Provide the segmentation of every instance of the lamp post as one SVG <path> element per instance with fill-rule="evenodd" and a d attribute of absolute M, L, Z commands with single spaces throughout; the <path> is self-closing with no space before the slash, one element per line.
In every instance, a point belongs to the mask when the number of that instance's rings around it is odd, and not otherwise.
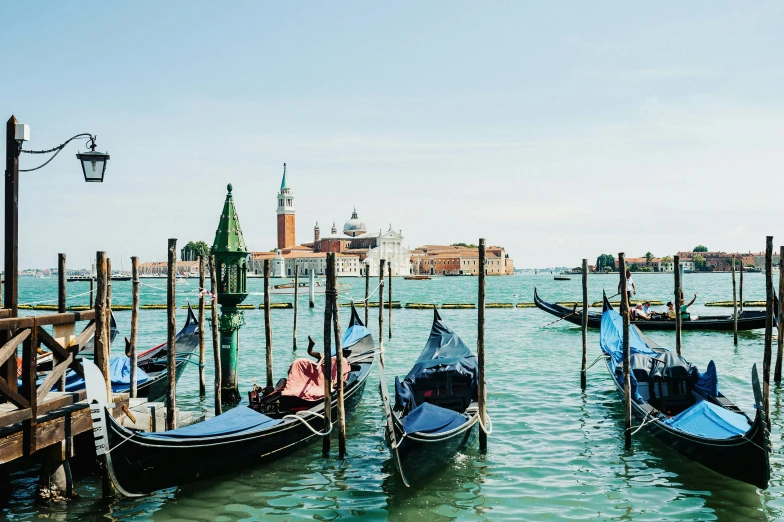
<path fill-rule="evenodd" d="M 220 332 L 221 388 L 222 401 L 227 404 L 236 404 L 240 402 L 238 383 L 238 332 L 241 326 L 245 324 L 244 313 L 236 307 L 247 297 L 246 282 L 248 266 L 248 254 L 234 205 L 232 194 L 232 187 L 230 183 L 227 187 L 228 192 L 225 201 L 219 224 L 211 251 L 215 258 L 217 272 L 216 276 L 219 282 L 218 295 L 221 311 L 218 327 Z"/>
<path fill-rule="evenodd" d="M 95 136 L 87 133 L 78 134 L 52 149 L 35 151 L 22 149 L 23 143 L 30 140 L 30 129 L 28 125 L 19 123 L 13 115 L 7 120 L 6 137 L 5 202 L 5 236 L 4 269 L 5 273 L 4 292 L 4 307 L 9 309 L 12 317 L 18 316 L 18 211 L 19 189 L 19 172 L 31 172 L 39 169 L 51 162 L 68 143 L 78 138 L 88 138 L 91 151 L 76 155 L 80 159 L 86 182 L 102 182 L 110 155 L 95 151 Z M 29 169 L 19 169 L 19 157 L 21 153 L 34 154 L 53 154 L 49 159 L 39 166 Z M 3 366 L 2 374 L 12 388 L 16 389 L 17 384 L 16 371 L 16 357 L 14 353 Z"/>

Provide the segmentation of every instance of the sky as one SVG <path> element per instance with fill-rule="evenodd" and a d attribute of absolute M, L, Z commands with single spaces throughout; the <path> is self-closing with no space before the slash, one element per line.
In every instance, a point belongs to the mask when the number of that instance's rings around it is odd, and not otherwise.
<path fill-rule="evenodd" d="M 67 252 L 69 267 L 88 267 L 97 250 L 106 250 L 116 266 L 129 267 L 132 254 L 146 261 L 166 259 L 167 239 L 213 241 L 228 183 L 232 183 L 238 214 L 249 250 L 266 250 L 276 247 L 276 197 L 285 161 L 295 200 L 298 242 L 311 241 L 316 220 L 324 232 L 335 221 L 340 230 L 355 206 L 370 230 L 401 229 L 406 246 L 486 241 L 506 248 L 516 267 L 573 266 L 602 253 L 662 256 L 703 244 L 716 251 L 763 251 L 766 235 L 774 235 L 774 248 L 783 243 L 784 163 L 784 4 L 701 1 L 646 4 L 623 2 L 184 2 L 0 2 L 6 49 L 0 91 L 0 116 L 31 125 L 27 149 L 48 149 L 83 131 L 98 135 L 98 150 L 111 153 L 104 184 L 85 184 L 75 154 L 84 150 L 83 142 L 72 142 L 54 161 L 39 171 L 19 174 L 19 267 L 56 267 L 58 252 Z M 21 168 L 38 166 L 42 156 L 22 155 Z"/>

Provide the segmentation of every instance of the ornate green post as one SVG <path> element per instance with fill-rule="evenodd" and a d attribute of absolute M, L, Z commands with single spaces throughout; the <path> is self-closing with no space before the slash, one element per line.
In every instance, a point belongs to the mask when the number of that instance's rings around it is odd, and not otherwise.
<path fill-rule="evenodd" d="M 245 324 L 244 313 L 236 308 L 247 296 L 246 277 L 248 268 L 246 247 L 234 205 L 232 194 L 232 184 L 227 185 L 228 191 L 211 252 L 215 256 L 215 260 L 218 283 L 218 300 L 221 307 L 221 315 L 219 321 L 220 341 L 222 402 L 229 404 L 236 404 L 240 402 L 238 383 L 238 329 Z"/>

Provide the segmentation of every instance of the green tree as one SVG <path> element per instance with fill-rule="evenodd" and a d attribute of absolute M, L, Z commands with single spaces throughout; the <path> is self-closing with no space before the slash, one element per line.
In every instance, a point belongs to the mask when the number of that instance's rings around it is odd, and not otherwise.
<path fill-rule="evenodd" d="M 606 268 L 613 270 L 616 268 L 614 257 L 610 254 L 602 254 L 597 258 L 596 267 L 597 271 L 602 270 Z"/>
<path fill-rule="evenodd" d="M 649 251 L 650 252 L 646 252 L 645 256 L 646 262 L 646 266 L 649 267 L 651 266 L 651 261 L 653 258 L 654 257 L 652 253 Z"/>
<path fill-rule="evenodd" d="M 692 259 L 696 270 L 703 270 L 705 269 L 706 259 L 705 257 L 699 254 L 695 254 Z"/>
<path fill-rule="evenodd" d="M 693 250 L 693 252 L 708 252 L 708 248 L 706 246 L 702 245 L 697 245 Z"/>
<path fill-rule="evenodd" d="M 181 250 L 181 261 L 196 261 L 199 255 L 209 256 L 210 248 L 204 241 L 197 241 L 199 242 L 189 241 Z"/>
<path fill-rule="evenodd" d="M 467 244 L 462 242 L 460 243 L 454 243 L 449 246 L 453 246 L 458 247 L 475 248 L 478 248 L 477 245 L 471 244 Z"/>
<path fill-rule="evenodd" d="M 637 263 L 633 263 L 629 269 L 630 271 L 635 272 L 639 271 L 640 269 L 639 265 Z"/>

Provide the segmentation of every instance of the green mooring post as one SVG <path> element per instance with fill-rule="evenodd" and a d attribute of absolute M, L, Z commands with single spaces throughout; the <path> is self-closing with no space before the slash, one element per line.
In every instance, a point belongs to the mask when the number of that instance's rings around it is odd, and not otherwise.
<path fill-rule="evenodd" d="M 223 404 L 238 404 L 240 400 L 238 384 L 238 335 L 240 327 L 245 324 L 244 313 L 236 307 L 247 297 L 246 280 L 248 267 L 247 262 L 247 250 L 234 205 L 232 194 L 232 185 L 228 184 L 227 194 L 211 253 L 215 258 L 217 277 L 219 283 L 218 295 L 221 311 L 219 322 L 221 373 L 221 396 Z"/>

